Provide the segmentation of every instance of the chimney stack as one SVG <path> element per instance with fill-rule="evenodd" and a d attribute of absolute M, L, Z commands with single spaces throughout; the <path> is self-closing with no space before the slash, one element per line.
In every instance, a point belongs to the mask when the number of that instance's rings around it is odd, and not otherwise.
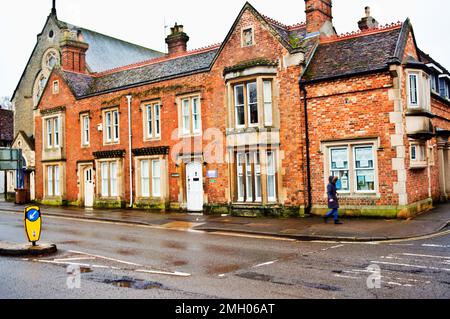
<path fill-rule="evenodd" d="M 72 31 L 67 29 L 63 31 L 63 36 L 60 44 L 62 55 L 61 62 L 61 66 L 63 70 L 80 73 L 87 73 L 86 58 L 86 52 L 90 46 L 87 43 L 83 42 L 77 31 Z"/>
<path fill-rule="evenodd" d="M 168 46 L 168 52 L 169 56 L 175 55 L 183 53 L 187 51 L 187 43 L 189 40 L 189 36 L 185 33 L 183 31 L 183 25 L 179 25 L 175 22 L 175 26 L 171 28 L 171 33 L 165 40 Z"/>
<path fill-rule="evenodd" d="M 332 0 L 305 0 L 306 11 L 306 27 L 307 33 L 315 33 L 319 32 L 323 35 L 329 36 L 335 33 L 332 22 L 333 19 L 332 14 Z"/>
<path fill-rule="evenodd" d="M 359 28 L 362 32 L 363 31 L 371 29 L 375 29 L 379 27 L 379 25 L 378 21 L 371 16 L 371 11 L 369 6 L 365 7 L 365 14 L 366 16 L 361 19 L 358 23 Z"/>

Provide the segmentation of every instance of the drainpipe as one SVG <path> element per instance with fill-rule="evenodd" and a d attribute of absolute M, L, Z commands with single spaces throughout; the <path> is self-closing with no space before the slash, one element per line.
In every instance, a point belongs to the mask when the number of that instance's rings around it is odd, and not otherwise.
<path fill-rule="evenodd" d="M 311 165 L 310 150 L 309 127 L 308 115 L 307 92 L 305 85 L 300 78 L 299 81 L 299 86 L 300 90 L 303 94 L 304 103 L 305 125 L 305 135 L 306 151 L 307 173 L 307 204 L 305 212 L 306 214 L 310 214 L 312 210 L 312 194 L 311 171 Z"/>
<path fill-rule="evenodd" d="M 132 98 L 131 94 L 126 96 L 128 103 L 128 122 L 129 142 L 129 170 L 130 190 L 130 202 L 129 207 L 133 209 L 133 187 L 132 166 L 132 134 L 131 113 L 131 104 Z"/>

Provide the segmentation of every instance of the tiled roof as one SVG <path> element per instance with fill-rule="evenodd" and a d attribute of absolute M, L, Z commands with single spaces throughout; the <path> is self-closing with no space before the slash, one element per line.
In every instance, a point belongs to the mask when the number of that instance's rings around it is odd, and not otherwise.
<path fill-rule="evenodd" d="M 429 55 L 424 52 L 420 50 L 419 49 L 419 54 L 422 62 L 426 64 L 432 63 L 434 64 L 441 69 L 442 69 L 443 73 L 446 74 L 450 75 L 450 73 L 448 70 L 435 60 Z"/>
<path fill-rule="evenodd" d="M 378 33 L 373 31 L 366 33 L 356 34 L 345 37 L 337 37 L 330 41 L 323 41 L 317 48 L 311 61 L 304 75 L 305 81 L 315 81 L 373 71 L 384 69 L 388 67 L 388 63 L 396 54 L 396 49 L 403 29 L 400 25 L 389 29 L 380 29 Z"/>
<path fill-rule="evenodd" d="M 89 44 L 89 48 L 86 54 L 86 58 L 87 64 L 91 72 L 99 72 L 143 61 L 162 56 L 165 54 L 163 53 L 134 44 L 121 40 L 93 31 L 64 22 L 59 21 L 60 25 L 67 28 L 80 31 L 84 41 Z"/>
<path fill-rule="evenodd" d="M 95 75 L 87 75 L 74 73 L 63 71 L 64 76 L 74 95 L 78 98 L 104 93 L 114 90 L 160 81 L 180 76 L 183 76 L 208 70 L 218 50 L 216 46 L 211 49 L 197 52 L 173 58 L 164 58 L 151 60 L 137 67 L 121 70 L 116 70 L 113 72 Z"/>

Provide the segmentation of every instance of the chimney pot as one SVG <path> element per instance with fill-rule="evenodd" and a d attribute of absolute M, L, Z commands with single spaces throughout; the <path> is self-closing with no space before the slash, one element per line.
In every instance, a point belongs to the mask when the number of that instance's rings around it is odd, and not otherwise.
<path fill-rule="evenodd" d="M 183 31 L 184 29 L 183 25 L 179 25 L 175 23 L 174 27 L 171 28 L 171 33 L 165 40 L 168 46 L 168 52 L 169 56 L 183 53 L 187 51 L 187 43 L 189 39 L 188 35 Z"/>
<path fill-rule="evenodd" d="M 333 18 L 332 15 L 332 0 L 305 0 L 306 14 L 306 25 L 307 33 L 314 33 L 319 32 L 322 34 L 327 36 L 335 33 L 332 23 Z"/>
<path fill-rule="evenodd" d="M 366 7 L 365 8 L 365 17 L 362 18 L 358 23 L 359 29 L 362 31 L 371 29 L 375 29 L 379 27 L 379 24 L 377 20 L 371 16 L 371 10 L 369 6 L 368 6 Z"/>

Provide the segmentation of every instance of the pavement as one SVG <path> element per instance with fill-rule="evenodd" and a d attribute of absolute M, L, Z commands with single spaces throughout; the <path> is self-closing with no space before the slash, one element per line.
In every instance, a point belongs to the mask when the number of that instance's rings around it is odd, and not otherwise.
<path fill-rule="evenodd" d="M 358 218 L 342 219 L 344 225 L 336 225 L 331 221 L 326 225 L 321 217 L 292 218 L 286 219 L 264 218 L 246 218 L 242 217 L 194 215 L 176 212 L 144 211 L 123 209 L 119 210 L 98 210 L 69 207 L 51 207 L 41 206 L 41 212 L 44 220 L 46 215 L 69 218 L 94 220 L 125 224 L 142 225 L 165 229 L 195 230 L 210 232 L 242 233 L 246 234 L 294 239 L 304 241 L 313 240 L 336 241 L 348 241 L 363 242 L 408 239 L 431 235 L 440 232 L 450 225 L 450 203 L 438 205 L 432 210 L 413 219 L 404 220 Z M 26 206 L 5 202 L 0 202 L 0 212 L 22 212 Z"/>

